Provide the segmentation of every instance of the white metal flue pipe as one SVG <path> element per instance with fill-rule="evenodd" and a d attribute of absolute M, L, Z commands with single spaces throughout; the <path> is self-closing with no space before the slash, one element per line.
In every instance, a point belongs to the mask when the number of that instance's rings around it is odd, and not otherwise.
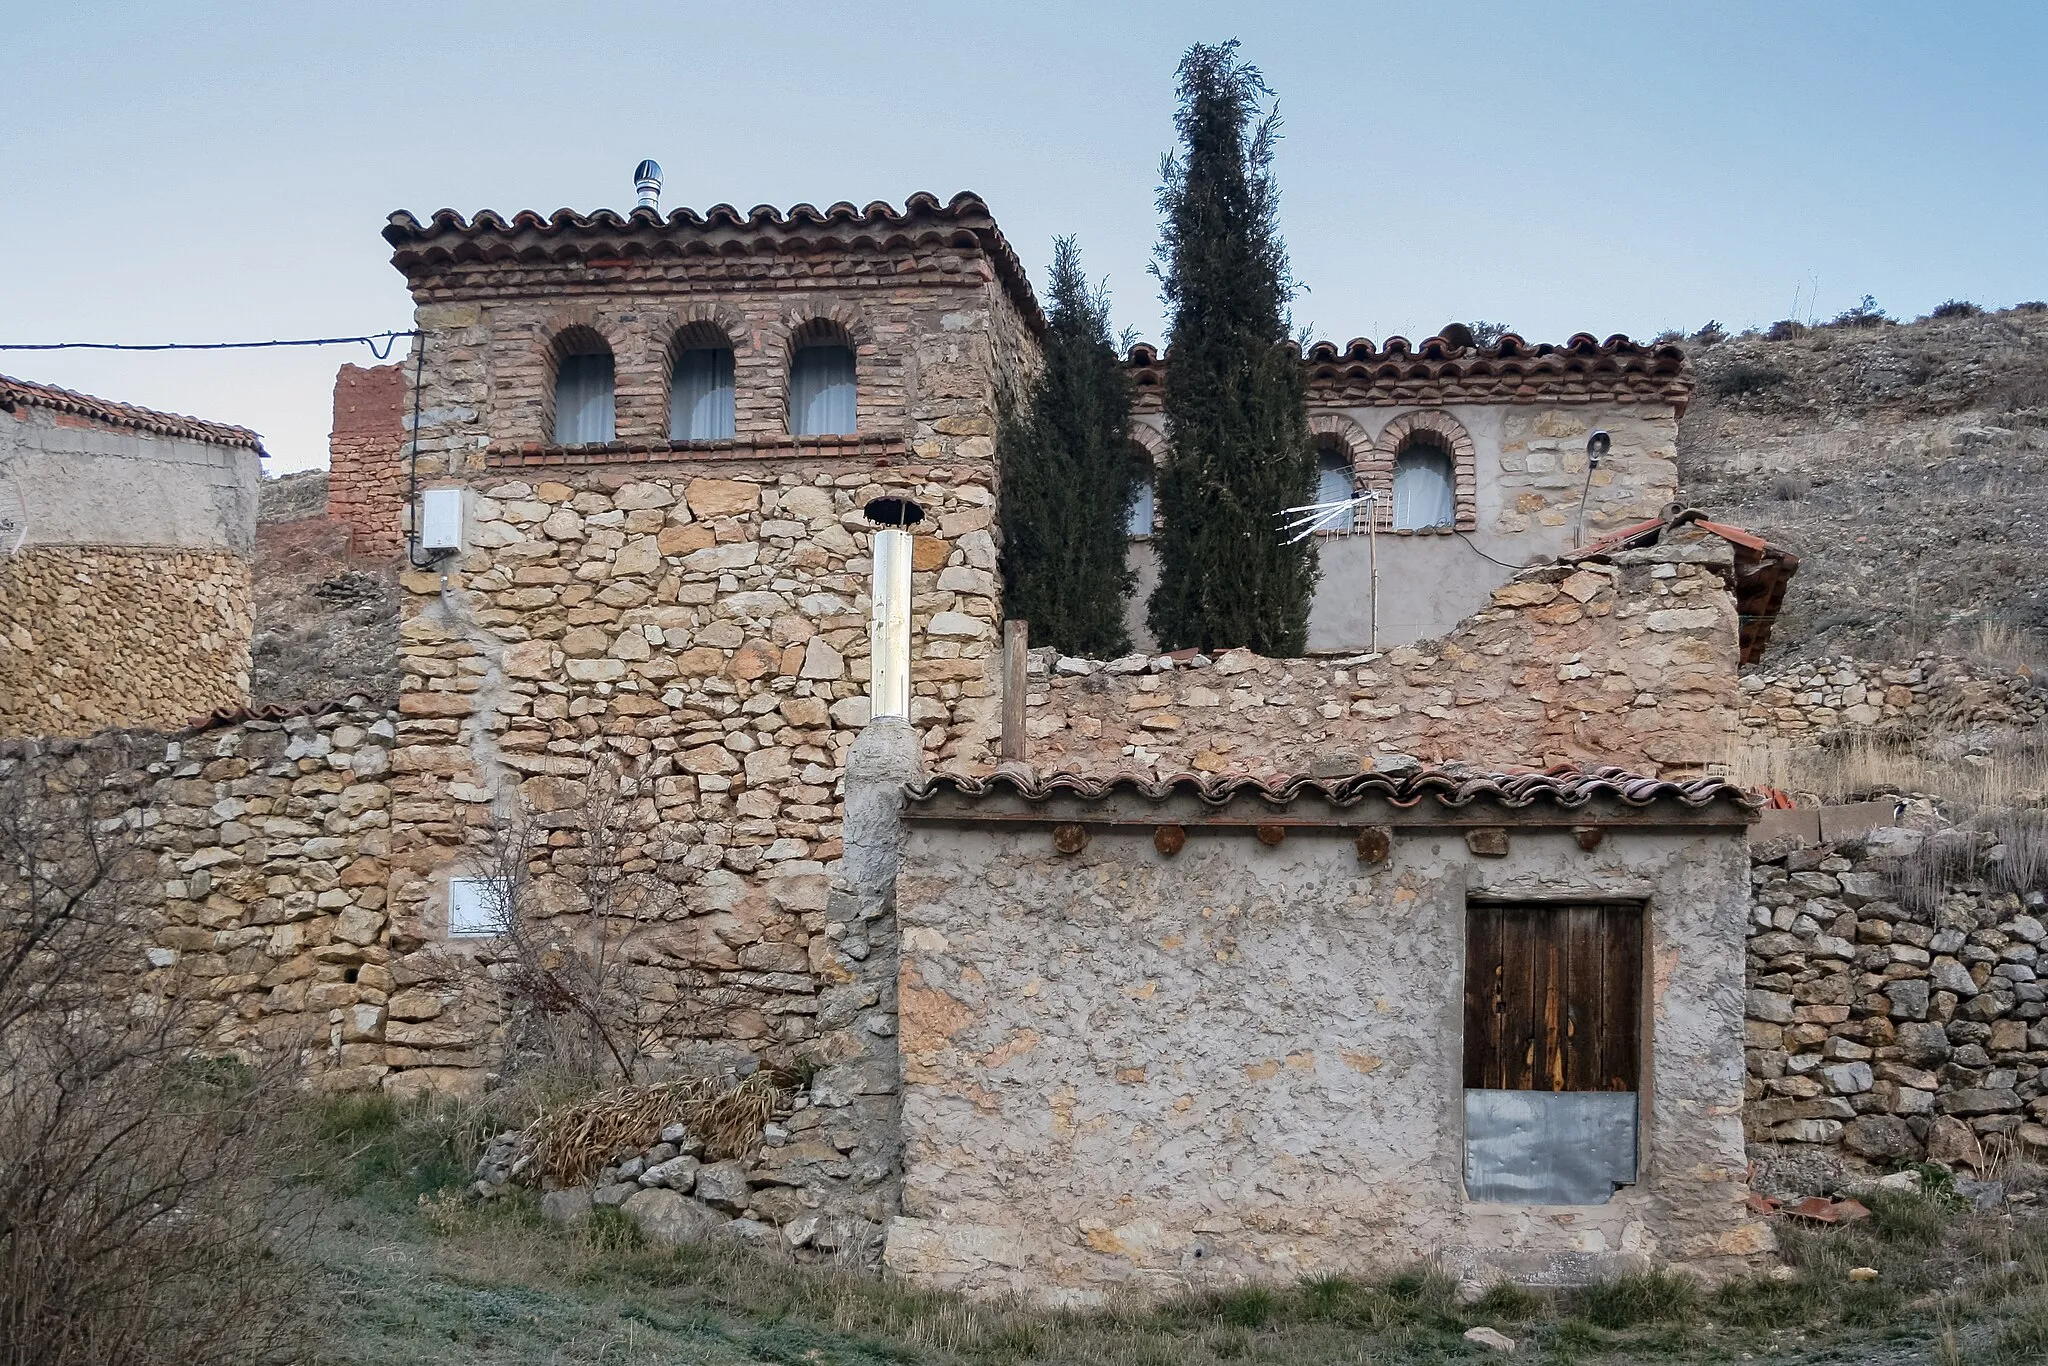
<path fill-rule="evenodd" d="M 870 716 L 908 717 L 910 693 L 910 621 L 913 534 L 902 528 L 885 528 L 874 533 L 874 578 L 871 629 Z"/>

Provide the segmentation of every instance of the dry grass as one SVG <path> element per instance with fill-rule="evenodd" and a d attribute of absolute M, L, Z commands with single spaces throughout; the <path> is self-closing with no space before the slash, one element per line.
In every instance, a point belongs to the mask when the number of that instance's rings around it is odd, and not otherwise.
<path fill-rule="evenodd" d="M 2021 810 L 2048 804 L 2048 738 L 2033 730 L 2011 729 L 1989 735 L 1938 735 L 1916 738 L 1888 731 L 1840 731 L 1823 744 L 1776 740 L 1753 742 L 1734 751 L 1729 764 L 1730 778 L 1746 787 L 1774 787 L 1812 804 L 1837 804 L 1893 795 L 1914 794 L 1932 797 L 1959 816 L 1994 810 Z"/>
<path fill-rule="evenodd" d="M 645 1147 L 667 1126 L 681 1122 L 704 1143 L 707 1157 L 717 1161 L 742 1155 L 758 1140 L 764 1125 L 791 1103 L 789 1093 L 768 1073 L 758 1073 L 734 1084 L 717 1079 L 696 1079 L 616 1088 L 544 1111 L 527 1126 L 539 1169 L 567 1184 L 584 1183 L 621 1149 Z"/>

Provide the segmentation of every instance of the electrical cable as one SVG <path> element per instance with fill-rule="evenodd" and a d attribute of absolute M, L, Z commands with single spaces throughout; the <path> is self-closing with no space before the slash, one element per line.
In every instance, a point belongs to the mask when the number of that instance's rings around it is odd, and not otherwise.
<path fill-rule="evenodd" d="M 421 383 L 425 347 L 424 334 L 415 332 L 419 342 L 415 355 L 415 369 L 412 388 L 412 410 L 411 437 L 408 459 L 408 486 L 406 546 L 407 562 L 411 568 L 423 568 L 433 563 L 431 558 L 423 564 L 416 558 L 420 537 L 417 480 L 417 463 L 421 418 Z"/>
<path fill-rule="evenodd" d="M 1474 553 L 1500 567 L 1518 571 L 1529 566 L 1514 564 L 1496 559 L 1477 547 L 1464 532 L 1453 529 L 1453 534 L 1466 544 Z"/>
<path fill-rule="evenodd" d="M 182 351 L 200 351 L 365 344 L 378 360 L 388 359 L 397 339 L 419 335 L 413 329 L 356 336 L 230 342 L 141 344 L 88 342 L 34 343 L 0 343 L 0 351 L 42 351 L 87 350 L 141 352 Z"/>

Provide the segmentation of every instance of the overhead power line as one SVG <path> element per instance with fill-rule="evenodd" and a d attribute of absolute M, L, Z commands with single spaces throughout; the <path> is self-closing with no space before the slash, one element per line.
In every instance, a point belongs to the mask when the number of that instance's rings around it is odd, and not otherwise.
<path fill-rule="evenodd" d="M 361 344 L 367 345 L 378 360 L 389 358 L 397 339 L 419 335 L 414 329 L 366 335 L 301 339 L 189 343 L 176 342 L 147 344 L 91 342 L 29 343 L 0 343 L 0 351 L 37 351 L 90 350 L 136 352 L 229 350 Z"/>

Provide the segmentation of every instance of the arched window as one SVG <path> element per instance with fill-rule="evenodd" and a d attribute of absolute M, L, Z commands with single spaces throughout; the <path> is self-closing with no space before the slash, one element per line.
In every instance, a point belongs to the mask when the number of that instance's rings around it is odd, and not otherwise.
<path fill-rule="evenodd" d="M 1393 488 L 1393 525 L 1396 530 L 1416 530 L 1453 525 L 1456 519 L 1454 462 L 1449 452 L 1433 442 L 1418 440 L 1404 447 L 1396 457 Z"/>
<path fill-rule="evenodd" d="M 800 436 L 851 435 L 856 432 L 856 387 L 855 354 L 849 338 L 839 327 L 823 322 L 811 324 L 797 336 L 791 362 L 789 390 L 789 423 L 792 434 Z"/>
<path fill-rule="evenodd" d="M 614 363 L 610 350 L 597 334 L 582 330 L 568 338 L 557 366 L 553 442 L 564 446 L 609 443 L 615 438 Z"/>
<path fill-rule="evenodd" d="M 1127 523 L 1127 534 L 1131 537 L 1150 537 L 1154 531 L 1155 507 L 1155 481 L 1148 472 L 1137 485 L 1136 494 L 1130 506 Z"/>
<path fill-rule="evenodd" d="M 735 436 L 734 349 L 712 337 L 691 335 L 677 353 L 671 381 L 669 435 L 671 441 L 702 441 L 729 440 Z"/>
<path fill-rule="evenodd" d="M 1318 442 L 1318 482 L 1315 503 L 1326 504 L 1353 498 L 1356 492 L 1350 452 L 1341 439 L 1326 435 Z M 1355 508 L 1348 508 L 1320 525 L 1322 530 L 1343 531 L 1352 529 L 1355 524 Z"/>

